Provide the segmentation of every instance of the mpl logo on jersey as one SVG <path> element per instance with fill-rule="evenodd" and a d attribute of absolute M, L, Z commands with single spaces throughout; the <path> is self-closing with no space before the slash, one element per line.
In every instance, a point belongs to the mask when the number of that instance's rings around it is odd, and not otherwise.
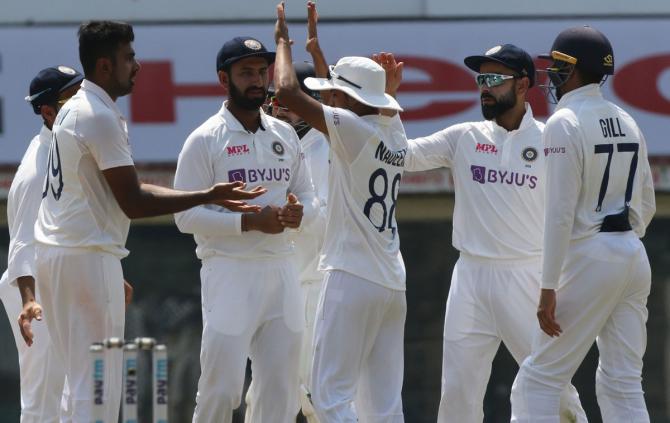
<path fill-rule="evenodd" d="M 471 167 L 472 177 L 474 181 L 482 184 L 491 183 L 495 184 L 514 185 L 521 187 L 526 186 L 531 189 L 535 189 L 537 186 L 537 176 L 507 170 L 503 171 L 495 169 L 488 169 L 484 166 L 472 165 Z"/>
<path fill-rule="evenodd" d="M 250 149 L 249 149 L 248 145 L 244 144 L 243 145 L 227 146 L 226 149 L 228 157 L 233 156 L 237 156 L 244 155 L 250 153 Z"/>
<path fill-rule="evenodd" d="M 260 169 L 233 169 L 228 172 L 228 178 L 229 182 L 235 182 L 239 181 L 247 183 L 266 182 L 288 182 L 290 179 L 290 168 L 262 168 Z"/>
<path fill-rule="evenodd" d="M 475 150 L 476 152 L 488 154 L 496 154 L 499 152 L 498 151 L 495 145 L 491 144 L 479 143 L 477 143 Z"/>

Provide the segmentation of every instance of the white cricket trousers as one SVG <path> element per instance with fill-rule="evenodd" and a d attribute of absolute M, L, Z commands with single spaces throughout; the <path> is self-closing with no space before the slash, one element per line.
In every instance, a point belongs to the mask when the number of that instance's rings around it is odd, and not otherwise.
<path fill-rule="evenodd" d="M 525 360 L 515 380 L 512 391 L 512 422 L 549 423 L 557 422 L 558 394 L 571 379 L 595 340 L 599 350 L 599 363 L 596 374 L 596 393 L 603 420 L 608 423 L 645 423 L 649 421 L 641 385 L 641 377 L 646 341 L 647 300 L 651 283 L 651 270 L 643 244 L 632 231 L 621 233 L 600 233 L 592 237 L 571 243 L 565 260 L 557 294 L 556 320 L 564 332 L 558 337 L 552 338 L 542 332 L 536 322 L 532 355 Z"/>
<path fill-rule="evenodd" d="M 92 343 L 101 341 L 108 337 L 124 337 L 125 313 L 123 274 L 119 258 L 103 251 L 83 248 L 64 248 L 39 244 L 36 250 L 37 290 L 41 295 L 44 317 L 52 342 L 53 351 L 63 364 L 70 391 L 64 394 L 74 423 L 90 423 L 92 419 L 93 393 L 92 364 L 89 348 Z M 105 381 L 104 399 L 105 409 L 105 423 L 118 421 L 122 383 L 122 350 L 111 350 L 105 353 L 104 377 Z"/>
<path fill-rule="evenodd" d="M 5 283 L 6 272 L 3 276 L 3 283 L 0 283 L 0 298 L 5 308 L 16 343 L 20 373 L 21 414 L 20 423 L 56 423 L 60 421 L 61 398 L 63 394 L 65 375 L 63 366 L 51 350 L 51 341 L 45 321 L 39 321 L 33 320 L 32 327 L 35 341 L 31 347 L 27 346 L 21 335 L 17 319 L 22 310 L 22 299 L 18 288 Z M 36 296 L 37 302 L 41 304 L 41 297 L 39 291 Z"/>
<path fill-rule="evenodd" d="M 314 345 L 314 359 L 311 379 L 312 399 L 320 423 L 404 423 L 401 394 L 404 368 L 404 327 L 407 308 L 404 291 L 393 290 L 343 271 L 327 271 L 317 311 Z"/>
<path fill-rule="evenodd" d="M 306 396 L 308 391 L 311 396 L 311 373 L 313 361 L 314 349 L 313 345 L 317 308 L 323 285 L 323 279 L 318 280 L 302 281 L 301 285 L 305 299 L 305 330 L 304 330 L 300 356 L 300 382 L 302 386 L 299 395 L 302 412 L 308 423 L 319 423 L 311 399 Z"/>
<path fill-rule="evenodd" d="M 312 280 L 308 281 L 302 281 L 300 285 L 302 289 L 305 300 L 305 314 L 304 318 L 305 324 L 303 333 L 300 353 L 299 374 L 300 385 L 304 386 L 307 392 L 312 392 L 309 387 L 313 354 L 313 347 L 312 343 L 314 338 L 313 334 L 317 307 L 323 280 Z M 316 419 L 313 408 L 308 397 L 301 387 L 299 394 L 298 394 L 303 415 L 306 417 L 308 423 L 319 423 Z M 252 381 L 247 391 L 245 399 L 245 423 L 251 422 L 251 417 L 254 413 L 252 399 L 256 396 L 254 392 L 256 384 Z"/>
<path fill-rule="evenodd" d="M 301 286 L 305 300 L 305 328 L 302 341 L 300 359 L 300 383 L 309 388 L 310 384 L 311 373 L 313 358 L 313 345 L 315 325 L 318 304 L 323 284 L 323 280 L 302 281 Z"/>
<path fill-rule="evenodd" d="M 443 346 L 442 386 L 438 417 L 438 423 L 480 423 L 484 420 L 483 401 L 494 358 L 502 341 L 519 365 L 531 352 L 532 336 L 537 325 L 535 314 L 540 291 L 541 258 L 517 260 L 487 259 L 461 253 L 453 271 L 445 316 Z M 567 383 L 561 395 L 561 414 L 565 422 L 587 422 L 575 388 Z"/>
<path fill-rule="evenodd" d="M 253 387 L 249 400 L 252 405 L 246 421 L 253 423 L 293 423 L 299 410 L 299 382 L 298 371 L 301 338 L 304 324 L 304 304 L 294 265 L 289 258 L 241 259 L 216 256 L 204 260 L 201 269 L 203 328 L 200 359 L 201 371 L 193 419 L 193 423 L 227 423 L 232 421 L 233 410 L 240 405 L 243 388 L 247 357 L 251 359 Z"/>

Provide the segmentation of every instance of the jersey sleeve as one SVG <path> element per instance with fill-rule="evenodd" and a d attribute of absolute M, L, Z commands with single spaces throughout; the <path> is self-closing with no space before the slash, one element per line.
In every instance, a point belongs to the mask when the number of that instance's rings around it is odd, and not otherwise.
<path fill-rule="evenodd" d="M 322 105 L 324 116 L 328 130 L 328 137 L 332 151 L 342 157 L 346 162 L 351 163 L 357 158 L 368 139 L 375 135 L 375 129 L 354 113 L 348 110 Z"/>
<path fill-rule="evenodd" d="M 302 227 L 302 231 L 322 238 L 325 231 L 327 216 L 328 173 L 329 161 L 328 152 L 324 155 L 316 151 L 313 143 L 311 151 L 307 150 L 303 150 L 305 157 L 305 163 L 308 165 L 312 179 L 312 183 L 318 202 L 318 210 L 314 219 L 311 223 Z M 324 135 L 318 132 L 319 141 L 316 143 L 325 147 L 327 142 Z"/>
<path fill-rule="evenodd" d="M 405 162 L 405 170 L 412 171 L 420 171 L 443 167 L 451 167 L 454 159 L 460 131 L 455 127 L 450 127 L 425 137 L 408 140 L 408 150 Z"/>
<path fill-rule="evenodd" d="M 134 164 L 126 131 L 122 127 L 119 119 L 105 112 L 95 116 L 95 121 L 92 126 L 83 137 L 84 143 L 98 165 L 99 169 L 102 170 L 125 166 L 130 166 Z"/>
<path fill-rule="evenodd" d="M 636 233 L 639 237 L 643 237 L 649 224 L 654 216 L 656 209 L 655 195 L 653 181 L 653 175 L 650 166 L 647 153 L 646 140 L 640 130 L 640 147 L 639 162 L 641 186 L 641 221 L 633 225 Z"/>
<path fill-rule="evenodd" d="M 305 159 L 305 156 L 301 149 L 300 142 L 294 131 L 291 136 L 295 138 L 292 140 L 297 146 L 297 156 L 294 162 L 292 170 L 292 175 L 289 187 L 289 191 L 296 195 L 303 206 L 303 219 L 301 223 L 301 227 L 310 225 L 317 216 L 319 209 L 319 203 L 317 198 L 315 192 L 310 171 Z"/>
<path fill-rule="evenodd" d="M 564 260 L 568 249 L 575 217 L 577 204 L 582 185 L 582 172 L 583 162 L 582 137 L 576 117 L 570 113 L 556 114 L 547 124 L 543 134 L 544 147 L 556 147 L 555 151 L 565 151 L 565 153 L 549 154 L 546 158 L 545 223 L 542 284 L 542 289 L 557 289 Z"/>
<path fill-rule="evenodd" d="M 10 242 L 8 254 L 8 265 L 7 274 L 9 283 L 15 285 L 18 278 L 24 276 L 35 276 L 35 245 L 34 228 L 42 198 L 40 194 L 45 176 L 34 173 L 19 184 L 8 202 L 8 214 L 12 215 L 9 220 Z"/>
<path fill-rule="evenodd" d="M 192 134 L 186 141 L 178 159 L 174 185 L 176 190 L 191 191 L 208 189 L 215 183 L 213 167 L 206 137 Z M 184 233 L 206 236 L 222 236 L 241 235 L 241 213 L 228 212 L 224 208 L 214 205 L 201 205 L 175 214 L 175 221 L 179 230 Z"/>

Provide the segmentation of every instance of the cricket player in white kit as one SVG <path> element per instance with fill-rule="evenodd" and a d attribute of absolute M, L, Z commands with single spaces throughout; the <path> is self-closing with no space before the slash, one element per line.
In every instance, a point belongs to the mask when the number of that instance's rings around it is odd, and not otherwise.
<path fill-rule="evenodd" d="M 299 231 L 292 234 L 294 248 L 294 258 L 299 279 L 305 300 L 305 324 L 300 355 L 300 367 L 299 372 L 301 387 L 300 397 L 302 412 L 309 423 L 317 423 L 311 402 L 309 384 L 311 372 L 313 351 L 312 347 L 317 305 L 323 283 L 324 273 L 318 267 L 325 234 L 329 160 L 329 148 L 328 141 L 322 133 L 310 126 L 301 117 L 280 104 L 272 92 L 269 107 L 273 116 L 290 124 L 296 131 L 300 139 L 302 153 L 312 178 L 312 182 L 319 204 L 318 211 L 310 225 L 304 225 Z M 307 88 L 302 81 L 307 78 L 316 76 L 313 64 L 305 62 L 295 62 L 294 67 L 303 92 L 319 100 L 319 94 Z M 251 405 L 247 404 L 247 415 Z"/>
<path fill-rule="evenodd" d="M 426 137 L 410 140 L 405 169 L 416 171 L 445 167 L 451 168 L 455 186 L 455 203 L 452 244 L 461 252 L 453 272 L 445 316 L 443 350 L 442 389 L 438 417 L 439 423 L 480 423 L 484 417 L 482 405 L 494 357 L 502 341 L 519 364 L 530 354 L 535 299 L 539 293 L 542 242 L 544 195 L 544 160 L 542 138 L 543 124 L 533 118 L 526 96 L 535 79 L 535 69 L 531 56 L 517 46 L 506 44 L 491 48 L 483 55 L 465 57 L 464 64 L 477 73 L 476 81 L 480 89 L 483 121 L 458 124 Z M 576 390 L 571 385 L 562 395 L 562 415 L 565 422 L 586 421 Z M 389 72 L 398 66 L 392 55 L 382 53 L 377 59 Z M 390 85 L 392 96 L 398 87 Z"/>
<path fill-rule="evenodd" d="M 79 51 L 85 78 L 78 93 L 65 104 L 56 118 L 48 156 L 47 175 L 42 192 L 42 199 L 35 228 L 36 248 L 36 279 L 54 352 L 63 365 L 70 390 L 69 405 L 74 423 L 90 423 L 92 418 L 93 392 L 92 368 L 89 364 L 89 345 L 109 337 L 124 337 L 124 283 L 120 260 L 129 253 L 124 247 L 129 227 L 129 218 L 173 213 L 204 203 L 214 203 L 235 209 L 259 209 L 235 200 L 255 197 L 264 191 L 247 192 L 239 190 L 243 184 L 221 184 L 199 192 L 185 192 L 139 183 L 130 150 L 126 122 L 115 103 L 116 99 L 131 92 L 139 68 L 132 45 L 134 37 L 132 26 L 119 22 L 100 21 L 83 24 L 79 30 Z M 122 366 L 121 351 L 112 351 L 105 363 L 104 422 L 117 422 L 120 403 Z"/>
<path fill-rule="evenodd" d="M 193 234 L 197 244 L 196 254 L 201 261 L 203 329 L 200 361 L 201 370 L 193 422 L 204 423 L 232 422 L 233 410 L 240 405 L 247 358 L 251 359 L 254 389 L 250 390 L 248 423 L 294 422 L 299 409 L 299 386 L 298 369 L 301 337 L 304 327 L 304 305 L 295 265 L 292 259 L 293 247 L 286 228 L 299 228 L 310 224 L 319 208 L 297 134 L 289 124 L 267 115 L 260 109 L 266 98 L 269 81 L 268 67 L 273 63 L 275 54 L 267 51 L 259 41 L 250 37 L 237 37 L 224 44 L 217 56 L 217 70 L 220 83 L 229 91 L 229 97 L 218 112 L 193 132 L 186 141 L 179 158 L 175 180 L 175 188 L 194 190 L 220 182 L 244 181 L 251 187 L 265 185 L 269 191 L 257 200 L 263 210 L 258 214 L 227 213 L 217 207 L 198 207 L 176 215 L 176 222 L 181 232 Z"/>
<path fill-rule="evenodd" d="M 597 30 L 587 26 L 568 29 L 560 33 L 554 42 L 549 57 L 554 62 L 547 71 L 559 101 L 545 128 L 544 136 L 547 167 L 544 252 L 541 296 L 537 312 L 540 328 L 536 328 L 532 354 L 523 362 L 512 389 L 512 421 L 530 423 L 558 422 L 558 395 L 569 382 L 595 340 L 598 346 L 600 358 L 596 376 L 596 392 L 603 421 L 609 423 L 638 423 L 649 422 L 641 384 L 641 375 L 646 342 L 647 298 L 650 292 L 651 272 L 645 249 L 640 240 L 655 211 L 655 199 L 645 140 L 634 120 L 622 109 L 603 98 L 600 87 L 604 77 L 614 73 L 614 56 L 609 40 Z"/>
<path fill-rule="evenodd" d="M 54 423 L 60 421 L 62 393 L 64 388 L 65 374 L 62 364 L 51 350 L 51 340 L 45 322 L 37 322 L 24 328 L 23 323 L 30 323 L 31 317 L 42 319 L 41 313 L 35 317 L 32 308 L 40 300 L 37 294 L 34 302 L 27 299 L 27 309 L 23 310 L 21 293 L 17 286 L 34 285 L 35 274 L 35 250 L 34 227 L 42 197 L 52 127 L 59 109 L 79 88 L 83 75 L 66 65 L 42 69 L 30 83 L 30 95 L 26 97 L 36 114 L 41 116 L 43 123 L 39 134 L 32 139 L 11 184 L 7 201 L 7 215 L 10 237 L 8 268 L 0 281 L 0 297 L 8 316 L 15 339 L 19 359 L 21 394 L 21 423 Z M 31 294 L 23 289 L 24 294 Z M 38 340 L 33 343 L 33 336 Z"/>
<path fill-rule="evenodd" d="M 406 139 L 403 126 L 398 116 L 392 118 L 379 115 L 380 109 L 402 110 L 393 97 L 384 94 L 385 78 L 384 70 L 372 60 L 361 57 L 343 57 L 331 70 L 332 80 L 309 78 L 303 82 L 312 90 L 330 90 L 330 104 L 336 107 L 325 106 L 301 91 L 292 66 L 290 44 L 283 3 L 278 6 L 278 18 L 275 31 L 277 46 L 274 83 L 278 99 L 312 126 L 328 136 L 331 152 L 326 232 L 320 267 L 327 272 L 317 312 L 311 385 L 314 408 L 321 423 L 342 422 L 403 422 L 401 391 L 403 376 L 403 342 L 406 311 L 405 290 L 405 270 L 399 247 L 399 237 L 395 216 L 398 188 L 403 173 Z"/>

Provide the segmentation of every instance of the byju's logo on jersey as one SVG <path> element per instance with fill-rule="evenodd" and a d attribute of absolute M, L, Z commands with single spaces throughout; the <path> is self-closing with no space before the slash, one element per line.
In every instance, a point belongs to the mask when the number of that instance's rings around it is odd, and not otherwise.
<path fill-rule="evenodd" d="M 482 166 L 471 165 L 471 170 L 474 182 L 477 182 L 483 184 L 485 183 L 485 178 L 486 168 Z"/>
<path fill-rule="evenodd" d="M 246 170 L 244 169 L 233 169 L 235 170 L 230 170 L 228 173 L 228 178 L 229 182 L 246 182 Z"/>
<path fill-rule="evenodd" d="M 535 189 L 537 186 L 537 176 L 516 172 L 504 170 L 488 169 L 483 166 L 472 165 L 471 169 L 473 181 L 482 184 L 490 183 L 494 184 L 515 185 L 520 187 L 527 186 L 531 189 Z"/>
<path fill-rule="evenodd" d="M 566 152 L 566 148 L 564 147 L 546 147 L 548 148 L 544 148 L 544 152 L 545 156 L 549 156 L 551 154 L 565 154 Z"/>
<path fill-rule="evenodd" d="M 263 169 L 236 169 L 228 171 L 228 178 L 229 182 L 235 182 L 239 181 L 247 183 L 266 182 L 286 182 L 290 181 L 290 168 L 265 168 Z"/>
<path fill-rule="evenodd" d="M 499 152 L 498 151 L 495 145 L 491 144 L 477 143 L 475 150 L 476 152 L 488 154 L 496 154 Z"/>
<path fill-rule="evenodd" d="M 237 156 L 246 154 L 250 153 L 250 150 L 246 144 L 243 145 L 227 146 L 226 149 L 228 157 L 233 156 Z"/>

